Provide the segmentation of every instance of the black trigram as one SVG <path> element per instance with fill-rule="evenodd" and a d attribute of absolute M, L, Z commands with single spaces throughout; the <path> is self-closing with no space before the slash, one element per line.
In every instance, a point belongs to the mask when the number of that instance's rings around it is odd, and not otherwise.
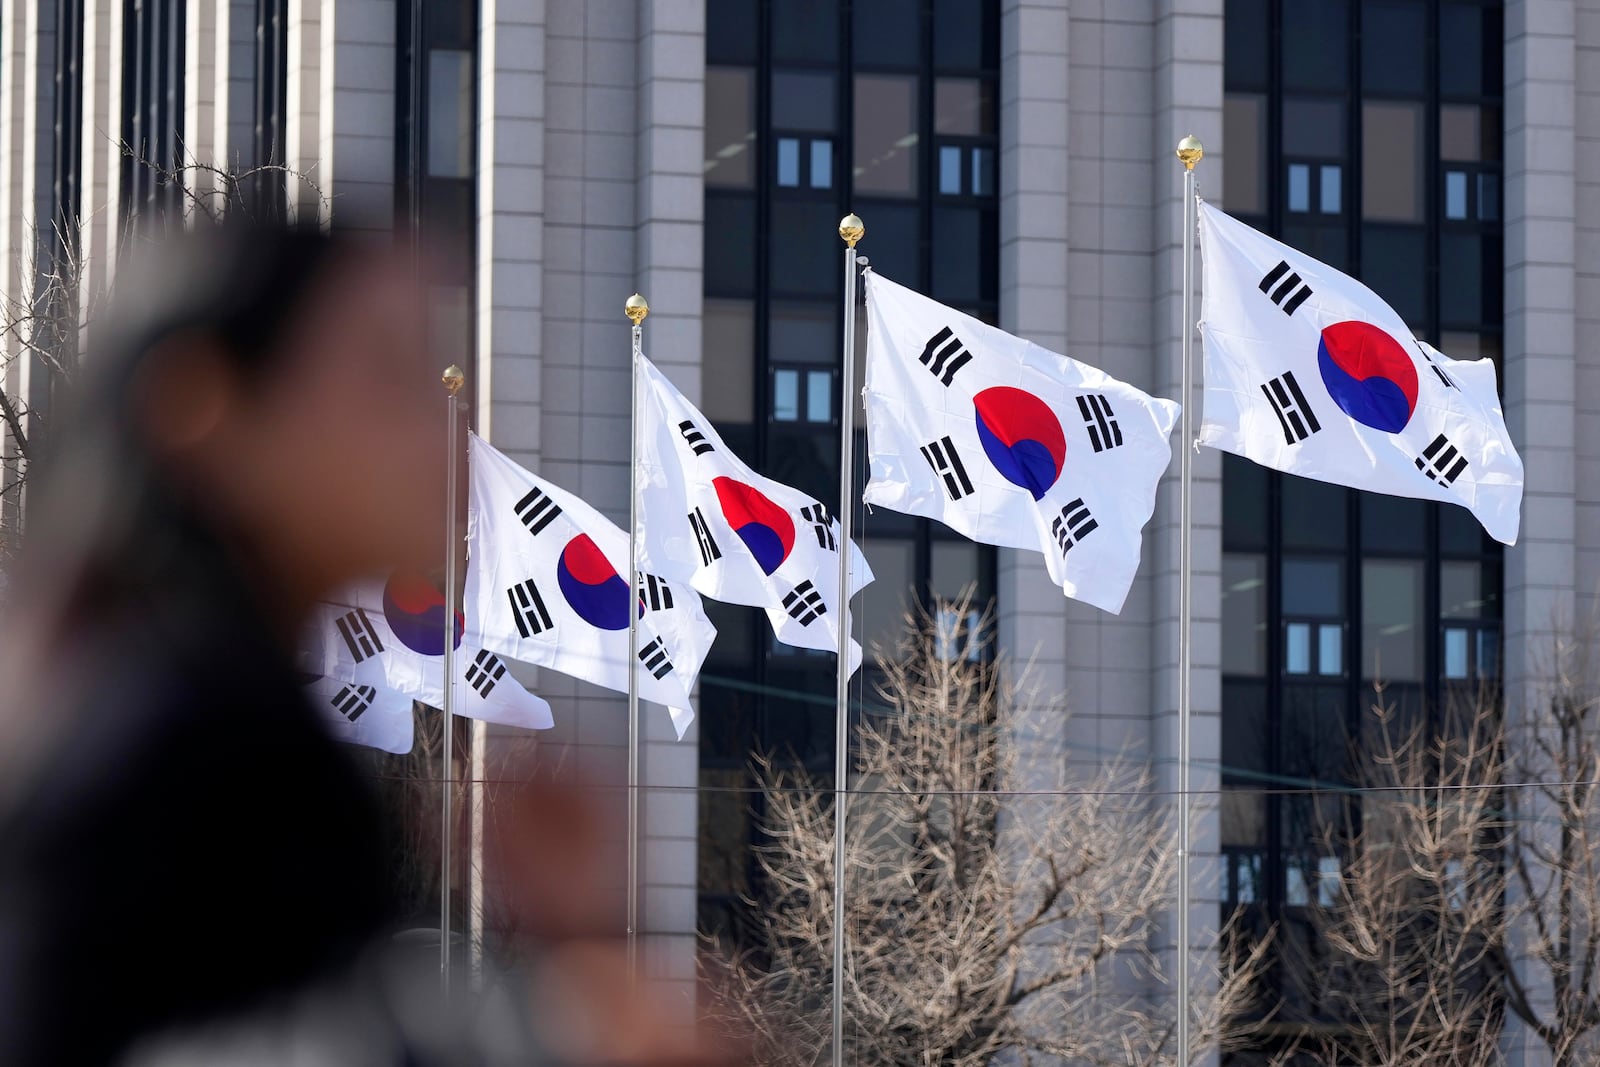
<path fill-rule="evenodd" d="M 694 454 L 698 456 L 714 451 L 714 446 L 707 441 L 703 433 L 696 427 L 692 421 L 685 420 L 678 425 L 679 432 L 691 448 Z"/>
<path fill-rule="evenodd" d="M 337 618 L 336 627 L 347 645 L 355 663 L 362 663 L 365 659 L 383 652 L 383 646 L 376 630 L 363 609 L 357 608 Z"/>
<path fill-rule="evenodd" d="M 515 506 L 515 512 L 532 535 L 539 535 L 562 511 L 561 507 L 541 489 L 534 488 L 521 498 Z"/>
<path fill-rule="evenodd" d="M 921 452 L 936 474 L 940 475 L 951 500 L 958 500 L 973 493 L 973 487 L 950 437 L 946 436 L 921 447 Z"/>
<path fill-rule="evenodd" d="M 663 643 L 660 638 L 654 638 L 637 652 L 638 658 L 648 672 L 658 680 L 662 679 L 673 670 L 673 666 L 668 656 Z"/>
<path fill-rule="evenodd" d="M 799 510 L 801 517 L 811 523 L 820 548 L 830 551 L 837 551 L 837 543 L 832 528 L 832 517 L 821 503 L 814 503 Z"/>
<path fill-rule="evenodd" d="M 467 667 L 466 678 L 470 686 L 483 698 L 487 698 L 507 671 L 503 662 L 495 655 L 487 650 L 479 650 L 472 662 Z"/>
<path fill-rule="evenodd" d="M 1311 288 L 1303 282 L 1298 273 L 1291 272 L 1287 261 L 1280 261 L 1260 282 L 1259 287 L 1286 315 L 1292 315 L 1312 294 Z"/>
<path fill-rule="evenodd" d="M 353 723 L 359 719 L 372 705 L 376 698 L 376 690 L 373 686 L 348 684 L 343 686 L 331 700 L 331 705 Z"/>
<path fill-rule="evenodd" d="M 1052 523 L 1052 531 L 1064 555 L 1090 533 L 1098 528 L 1098 522 L 1091 515 L 1091 513 L 1080 497 L 1066 504 Z"/>
<path fill-rule="evenodd" d="M 688 519 L 696 539 L 703 565 L 708 565 L 722 555 L 718 546 L 700 509 L 696 508 L 688 514 Z"/>
<path fill-rule="evenodd" d="M 1430 368 L 1446 388 L 1457 388 L 1456 384 L 1434 360 L 1426 348 L 1419 343 L 1418 348 Z"/>
<path fill-rule="evenodd" d="M 1103 394 L 1083 394 L 1076 398 L 1081 413 L 1093 448 L 1096 453 L 1123 445 L 1123 437 L 1108 400 Z"/>
<path fill-rule="evenodd" d="M 648 610 L 656 611 L 671 610 L 674 606 L 674 599 L 669 585 L 657 576 L 645 574 L 640 576 L 639 592 L 640 598 Z"/>
<path fill-rule="evenodd" d="M 508 588 L 507 593 L 515 623 L 522 637 L 527 638 L 537 635 L 552 627 L 553 622 L 536 584 L 531 579 Z"/>
<path fill-rule="evenodd" d="M 944 386 L 950 386 L 956 373 L 973 359 L 949 327 L 944 327 L 928 341 L 919 359 Z"/>
<path fill-rule="evenodd" d="M 1261 387 L 1278 418 L 1287 443 L 1295 444 L 1320 431 L 1321 427 L 1291 371 L 1264 383 Z"/>
<path fill-rule="evenodd" d="M 802 582 L 783 598 L 783 605 L 787 613 L 803 625 L 809 625 L 820 617 L 826 614 L 826 608 L 821 595 L 810 580 Z"/>
<path fill-rule="evenodd" d="M 1448 487 L 1466 470 L 1468 463 L 1458 450 L 1443 434 L 1439 434 L 1424 451 L 1423 456 L 1414 460 L 1415 466 L 1434 482 Z"/>

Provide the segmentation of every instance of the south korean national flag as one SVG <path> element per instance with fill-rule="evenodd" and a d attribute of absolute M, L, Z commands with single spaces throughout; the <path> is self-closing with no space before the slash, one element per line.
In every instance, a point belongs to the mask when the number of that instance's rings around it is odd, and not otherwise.
<path fill-rule="evenodd" d="M 693 719 L 690 697 L 698 672 L 716 634 L 696 593 L 688 584 L 641 571 L 637 590 L 628 589 L 629 538 L 622 530 L 580 499 L 524 469 L 474 434 L 469 443 L 468 564 L 464 602 L 469 631 L 480 635 L 486 647 L 514 659 L 532 663 L 621 692 L 628 691 L 629 612 L 638 612 L 636 680 L 640 697 L 668 706 L 679 739 Z"/>
<path fill-rule="evenodd" d="M 1204 346 L 1203 418 L 1199 441 L 1287 473 L 1364 490 L 1451 502 L 1467 507 L 1495 540 L 1514 545 L 1519 527 L 1524 468 L 1506 430 L 1491 360 L 1453 361 L 1414 337 L 1400 315 L 1362 283 L 1201 203 L 1199 217 L 1204 264 L 1201 333 Z"/>
<path fill-rule="evenodd" d="M 843 605 L 837 595 L 840 524 L 824 505 L 799 490 L 758 475 L 729 450 L 710 423 L 652 363 L 639 358 L 641 446 L 637 459 L 641 485 L 639 545 L 640 568 L 689 583 L 704 595 L 720 601 L 764 608 L 778 641 L 799 647 L 838 652 Z M 860 550 L 850 543 L 849 587 L 852 596 L 872 580 L 872 572 Z M 849 641 L 850 672 L 862 662 L 860 645 Z"/>
<path fill-rule="evenodd" d="M 359 584 L 318 605 L 304 639 L 300 666 L 310 673 L 380 691 L 387 690 L 441 709 L 444 705 L 444 595 L 423 575 L 395 574 L 385 580 Z M 454 629 L 455 714 L 525 729 L 546 729 L 554 725 L 549 704 L 512 678 L 504 661 L 463 628 L 461 615 L 457 612 Z"/>
<path fill-rule="evenodd" d="M 865 502 L 939 520 L 975 541 L 1044 552 L 1050 577 L 1071 597 L 1116 614 L 1123 605 L 1140 561 L 1141 531 L 1153 512 L 1157 485 L 1170 460 L 1169 437 L 1179 409 L 1175 403 L 1150 396 L 1095 369 L 992 327 L 867 271 L 866 280 L 869 325 L 865 391 L 871 471 Z"/>
<path fill-rule="evenodd" d="M 338 741 L 375 748 L 403 756 L 411 751 L 414 741 L 413 699 L 388 688 L 320 676 L 306 686 L 306 694 L 330 733 Z"/>

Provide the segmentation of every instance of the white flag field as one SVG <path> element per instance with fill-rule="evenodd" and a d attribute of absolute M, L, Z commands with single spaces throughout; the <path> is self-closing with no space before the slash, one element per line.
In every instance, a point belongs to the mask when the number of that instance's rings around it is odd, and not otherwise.
<path fill-rule="evenodd" d="M 332 736 L 340 742 L 377 748 L 387 752 L 404 755 L 411 751 L 414 741 L 413 701 L 411 697 L 386 688 L 320 676 L 305 687 L 307 696 Z"/>
<path fill-rule="evenodd" d="M 1514 545 L 1519 527 L 1524 469 L 1505 426 L 1491 360 L 1453 361 L 1415 337 L 1400 316 L 1364 284 L 1246 226 L 1211 205 L 1200 204 L 1203 287 L 1201 332 L 1204 345 L 1203 418 L 1199 441 L 1283 472 L 1365 490 L 1457 503 L 1468 508 L 1496 540 Z"/>
<path fill-rule="evenodd" d="M 443 707 L 444 600 L 442 594 L 423 576 L 400 574 L 381 582 L 363 583 L 345 591 L 337 600 L 321 603 L 315 612 L 303 666 L 310 672 L 334 679 L 391 691 L 436 707 Z M 554 724 L 548 703 L 526 690 L 510 673 L 501 658 L 480 645 L 476 636 L 465 633 L 458 613 L 455 630 L 456 714 L 525 729 L 547 729 Z"/>
<path fill-rule="evenodd" d="M 687 582 L 708 598 L 765 609 L 778 641 L 799 647 L 838 652 L 845 605 L 838 595 L 838 554 L 842 546 L 850 552 L 850 596 L 872 580 L 871 568 L 855 544 L 840 545 L 840 524 L 821 503 L 801 491 L 756 474 L 729 449 L 708 421 L 651 362 L 641 358 L 636 372 L 640 375 L 640 525 L 638 547 L 641 570 Z M 860 645 L 849 641 L 849 668 L 852 673 L 861 663 Z"/>
<path fill-rule="evenodd" d="M 1153 512 L 1158 482 L 1170 463 L 1169 436 L 1179 411 L 1177 403 L 1150 396 L 1095 369 L 997 329 L 867 271 L 868 331 L 865 390 L 871 472 L 865 502 L 938 520 L 975 541 L 1044 552 L 1050 577 L 1071 597 L 1113 613 L 1120 612 L 1140 561 L 1142 529 Z"/>
<path fill-rule="evenodd" d="M 686 584 L 641 571 L 638 591 L 628 589 L 629 538 L 622 530 L 579 498 L 525 470 L 476 435 L 469 438 L 468 564 L 465 587 L 467 629 L 493 651 L 622 692 L 628 691 L 629 612 L 639 611 L 637 682 L 640 697 L 668 706 L 680 739 L 692 720 L 691 691 L 716 632 L 705 615 L 698 594 Z"/>

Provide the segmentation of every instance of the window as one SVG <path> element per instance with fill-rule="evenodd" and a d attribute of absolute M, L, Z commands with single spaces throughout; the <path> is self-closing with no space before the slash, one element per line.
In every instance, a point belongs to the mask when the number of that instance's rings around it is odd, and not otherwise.
<path fill-rule="evenodd" d="M 1363 105 L 1362 122 L 1363 162 L 1362 181 L 1363 214 L 1366 219 L 1402 222 L 1421 222 L 1423 212 L 1424 138 L 1424 111 L 1422 103 L 1370 101 Z"/>
<path fill-rule="evenodd" d="M 913 76 L 860 74 L 855 79 L 854 189 L 857 193 L 914 196 L 917 190 L 917 79 Z"/>
<path fill-rule="evenodd" d="M 431 177 L 470 178 L 475 172 L 473 153 L 473 131 L 474 93 L 472 56 L 468 51 L 452 49 L 431 49 L 429 53 L 427 139 L 427 171 Z"/>
<path fill-rule="evenodd" d="M 754 185 L 755 105 L 755 79 L 753 69 L 708 66 L 706 72 L 705 182 L 708 186 L 747 189 Z"/>
<path fill-rule="evenodd" d="M 1419 560 L 1384 560 L 1368 559 L 1362 563 L 1362 621 L 1363 677 L 1371 681 L 1397 683 L 1421 681 L 1423 674 L 1423 563 Z"/>

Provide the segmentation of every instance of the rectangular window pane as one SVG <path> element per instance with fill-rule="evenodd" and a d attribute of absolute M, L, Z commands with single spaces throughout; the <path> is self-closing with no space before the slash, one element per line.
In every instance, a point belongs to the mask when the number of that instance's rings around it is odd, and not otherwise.
<path fill-rule="evenodd" d="M 793 201 L 774 198 L 770 210 L 770 238 L 767 248 L 772 289 L 780 294 L 801 294 L 834 298 L 839 283 L 837 247 L 840 243 L 837 234 L 838 211 L 831 201 Z"/>
<path fill-rule="evenodd" d="M 1494 678 L 1499 676 L 1499 632 L 1497 628 L 1483 627 L 1477 631 L 1477 675 L 1483 678 Z"/>
<path fill-rule="evenodd" d="M 916 68 L 921 55 L 921 0 L 873 0 L 869 3 L 855 3 L 853 7 L 853 60 L 860 65 Z M 759 7 L 748 0 L 741 0 L 753 7 Z"/>
<path fill-rule="evenodd" d="M 1270 52 L 1268 39 L 1270 23 L 1267 0 L 1224 0 L 1224 54 L 1226 87 L 1232 89 L 1266 90 L 1269 82 Z M 1224 141 L 1232 152 L 1237 141 L 1225 135 Z"/>
<path fill-rule="evenodd" d="M 1421 554 L 1426 550 L 1427 506 L 1424 501 L 1370 493 L 1360 494 L 1361 528 L 1361 549 L 1366 552 L 1409 553 Z"/>
<path fill-rule="evenodd" d="M 917 80 L 914 76 L 863 74 L 855 77 L 854 192 L 912 196 L 916 194 L 917 120 Z"/>
<path fill-rule="evenodd" d="M 832 142 L 824 137 L 812 141 L 810 147 L 810 185 L 814 188 L 832 188 L 833 163 Z"/>
<path fill-rule="evenodd" d="M 811 370 L 807 374 L 806 420 L 813 423 L 829 423 L 832 419 L 832 409 L 833 376 L 830 370 Z"/>
<path fill-rule="evenodd" d="M 1364 0 L 1361 12 L 1361 57 L 1363 90 L 1370 93 L 1415 96 L 1425 96 L 1427 67 L 1425 52 L 1428 36 L 1426 13 L 1422 0 Z"/>
<path fill-rule="evenodd" d="M 1266 666 L 1266 561 L 1261 555 L 1224 554 L 1222 561 L 1222 670 L 1224 674 L 1262 675 Z"/>
<path fill-rule="evenodd" d="M 1466 679 L 1469 674 L 1469 645 L 1470 631 L 1464 627 L 1446 627 L 1444 633 L 1444 678 L 1452 680 Z"/>
<path fill-rule="evenodd" d="M 995 192 L 995 154 L 993 148 L 975 147 L 970 149 L 971 169 L 969 192 L 976 196 L 993 196 Z"/>
<path fill-rule="evenodd" d="M 748 68 L 707 66 L 705 91 L 706 115 L 704 172 L 707 186 L 751 188 L 754 179 L 753 149 L 755 138 L 754 106 L 755 72 Z"/>
<path fill-rule="evenodd" d="M 1468 188 L 1468 174 L 1458 171 L 1448 171 L 1445 175 L 1445 218 L 1452 220 L 1464 220 L 1468 218 L 1467 196 Z"/>
<path fill-rule="evenodd" d="M 974 207 L 944 206 L 934 209 L 932 224 L 932 297 L 945 303 L 970 306 L 995 297 L 997 273 L 993 249 L 998 246 L 994 238 L 995 219 L 993 211 Z"/>
<path fill-rule="evenodd" d="M 780 138 L 777 143 L 777 185 L 784 187 L 795 187 L 799 185 L 800 142 L 794 138 Z"/>
<path fill-rule="evenodd" d="M 1337 617 L 1343 614 L 1342 565 L 1340 561 L 1332 559 L 1285 558 L 1282 563 L 1282 608 L 1285 613 L 1296 616 Z"/>
<path fill-rule="evenodd" d="M 1323 624 L 1318 627 L 1318 673 L 1325 676 L 1337 676 L 1343 674 L 1342 636 L 1344 632 L 1340 624 Z"/>
<path fill-rule="evenodd" d="M 1440 234 L 1439 297 L 1441 321 L 1452 326 L 1469 325 L 1485 321 L 1490 313 L 1484 305 L 1486 265 L 1484 261 L 1485 241 L 1477 232 L 1445 232 Z"/>
<path fill-rule="evenodd" d="M 817 364 L 831 367 L 838 359 L 839 339 L 836 333 L 836 313 L 834 307 L 816 302 L 774 301 L 770 308 L 768 342 L 769 359 L 775 364 Z"/>
<path fill-rule="evenodd" d="M 946 600 L 957 601 L 970 591 L 974 594 L 973 605 L 983 607 L 983 589 L 977 584 L 980 577 L 980 546 L 967 540 L 954 541 L 936 540 L 930 544 L 929 587 L 931 595 Z"/>
<path fill-rule="evenodd" d="M 770 7 L 770 27 L 772 54 L 776 61 L 827 64 L 837 62 L 839 49 L 839 18 L 837 0 L 772 0 Z"/>
<path fill-rule="evenodd" d="M 1484 221 L 1497 221 L 1500 217 L 1500 184 L 1499 175 L 1491 173 L 1478 174 L 1478 219 Z"/>
<path fill-rule="evenodd" d="M 965 0 L 934 0 L 931 23 L 934 40 L 934 65 L 939 68 L 969 70 L 997 63 L 997 19 L 988 16 L 994 5 Z"/>
<path fill-rule="evenodd" d="M 1223 506 L 1223 533 L 1225 548 L 1240 549 L 1266 549 L 1269 521 L 1268 471 L 1261 466 L 1229 453 L 1223 453 L 1222 458 Z"/>
<path fill-rule="evenodd" d="M 1338 165 L 1322 165 L 1320 169 L 1319 182 L 1320 210 L 1322 214 L 1338 215 L 1341 211 L 1342 187 L 1342 167 Z"/>
<path fill-rule="evenodd" d="M 473 175 L 473 109 L 474 101 L 471 53 L 462 50 L 431 49 L 429 53 L 428 76 L 428 174 L 433 177 L 466 178 Z"/>
<path fill-rule="evenodd" d="M 1290 164 L 1288 168 L 1287 199 L 1288 210 L 1292 212 L 1308 212 L 1310 208 L 1310 166 L 1303 164 Z"/>
<path fill-rule="evenodd" d="M 1311 654 L 1311 626 L 1306 623 L 1289 623 L 1285 628 L 1285 671 L 1291 674 L 1309 674 Z"/>
<path fill-rule="evenodd" d="M 939 78 L 935 80 L 934 129 L 935 134 L 963 136 L 985 136 L 993 134 L 995 129 L 993 94 L 988 81 L 976 78 Z"/>
<path fill-rule="evenodd" d="M 1237 214 L 1264 214 L 1266 210 L 1266 156 L 1265 147 L 1266 125 L 1266 98 L 1260 95 L 1228 94 L 1224 99 L 1224 142 L 1229 146 L 1224 156 L 1223 199 L 1228 211 Z"/>
<path fill-rule="evenodd" d="M 736 195 L 706 195 L 705 200 L 705 224 L 703 228 L 704 286 L 705 294 L 723 296 L 749 296 L 754 294 L 756 215 L 754 198 Z"/>
<path fill-rule="evenodd" d="M 1440 616 L 1446 619 L 1477 619 L 1486 617 L 1487 602 L 1485 596 L 1484 566 L 1476 561 L 1443 561 L 1440 565 Z"/>
<path fill-rule="evenodd" d="M 1418 223 L 1422 219 L 1424 162 L 1423 155 L 1424 109 L 1421 103 L 1368 101 L 1362 109 L 1362 212 L 1365 219 Z"/>
<path fill-rule="evenodd" d="M 1447 104 L 1441 106 L 1439 113 L 1439 147 L 1441 160 L 1466 162 L 1495 161 L 1500 158 L 1499 143 L 1499 109 L 1471 105 Z"/>
<path fill-rule="evenodd" d="M 1282 6 L 1282 68 L 1285 86 L 1291 89 L 1341 90 L 1346 86 L 1348 69 L 1348 43 L 1352 36 L 1346 0 L 1316 0 L 1316 2 L 1289 2 Z"/>
<path fill-rule="evenodd" d="M 1363 677 L 1368 680 L 1398 683 L 1420 681 L 1422 676 L 1423 641 L 1422 637 L 1423 565 L 1421 561 L 1368 559 L 1362 562 L 1362 653 Z"/>
<path fill-rule="evenodd" d="M 1319 549 L 1342 550 L 1346 542 L 1346 518 L 1349 493 L 1342 487 L 1315 480 L 1290 476 L 1281 481 L 1280 516 L 1284 545 L 1291 549 Z"/>
<path fill-rule="evenodd" d="M 791 422 L 799 420 L 799 372 L 792 369 L 777 369 L 773 371 L 772 416 L 775 421 Z"/>
<path fill-rule="evenodd" d="M 832 133 L 835 125 L 835 79 L 831 73 L 787 70 L 773 70 L 771 77 L 772 96 L 771 107 L 773 128 L 785 131 Z"/>
<path fill-rule="evenodd" d="M 714 423 L 744 426 L 753 422 L 754 398 L 754 308 L 749 300 L 721 300 L 706 298 L 703 310 L 703 341 L 701 383 L 702 410 Z"/>
<path fill-rule="evenodd" d="M 707 58 L 710 62 L 749 64 L 756 64 L 759 51 L 759 7 L 748 0 L 708 0 L 705 16 Z"/>
<path fill-rule="evenodd" d="M 915 563 L 915 545 L 910 541 L 897 538 L 867 537 L 860 544 L 876 578 L 860 594 L 860 612 L 864 646 L 870 654 L 882 657 L 895 657 L 897 643 L 905 629 L 904 616 L 911 602 Z"/>
<path fill-rule="evenodd" d="M 1363 281 L 1393 306 L 1406 322 L 1415 326 L 1425 322 L 1425 285 L 1427 278 L 1425 232 L 1419 227 L 1368 226 L 1362 231 L 1361 274 Z"/>
<path fill-rule="evenodd" d="M 939 150 L 939 193 L 946 195 L 959 195 L 962 190 L 962 149 L 957 146 L 941 146 Z"/>
<path fill-rule="evenodd" d="M 1315 97 L 1285 97 L 1282 106 L 1282 149 L 1285 156 L 1318 159 L 1337 159 L 1345 155 L 1345 105 L 1341 100 Z"/>

